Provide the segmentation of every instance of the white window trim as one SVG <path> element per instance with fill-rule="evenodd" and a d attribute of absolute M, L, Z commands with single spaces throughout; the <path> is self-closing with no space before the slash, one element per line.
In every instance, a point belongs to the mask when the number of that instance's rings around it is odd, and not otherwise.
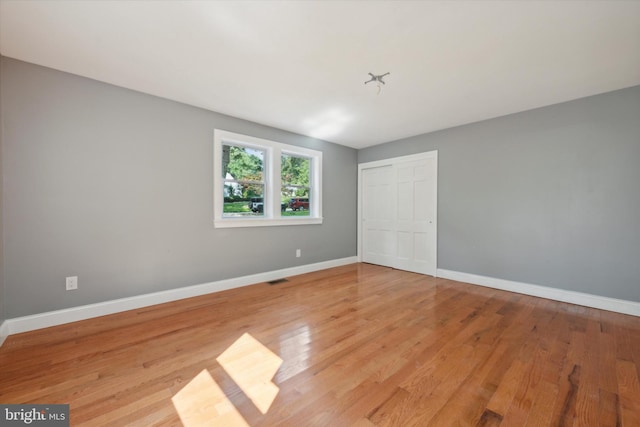
<path fill-rule="evenodd" d="M 214 210 L 214 228 L 251 227 L 322 224 L 322 152 L 314 150 L 241 134 L 215 129 L 214 134 L 213 160 Z M 223 217 L 224 196 L 223 191 L 223 178 L 220 172 L 222 164 L 222 143 L 228 143 L 257 148 L 265 151 L 265 159 L 264 180 L 265 184 L 264 217 Z M 312 159 L 310 180 L 311 192 L 310 216 L 306 217 L 283 217 L 280 213 L 280 203 L 281 182 L 280 159 L 282 153 L 302 156 Z"/>

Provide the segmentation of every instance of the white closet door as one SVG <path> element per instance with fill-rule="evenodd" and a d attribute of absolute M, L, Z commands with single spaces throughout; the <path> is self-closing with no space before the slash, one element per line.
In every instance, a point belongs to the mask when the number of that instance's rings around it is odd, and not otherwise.
<path fill-rule="evenodd" d="M 362 261 L 430 275 L 436 275 L 437 257 L 437 152 L 431 152 L 424 155 L 398 160 L 391 159 L 387 165 L 361 169 L 362 208 L 361 213 Z"/>
<path fill-rule="evenodd" d="M 391 165 L 382 167 L 363 170 L 362 177 L 363 206 L 362 217 L 363 261 L 375 264 L 394 267 L 396 252 L 396 222 L 394 206 L 388 202 L 395 198 L 396 187 L 393 181 L 395 170 Z"/>
<path fill-rule="evenodd" d="M 435 170 L 434 157 L 416 161 L 406 162 L 395 165 L 397 193 L 395 206 L 397 219 L 396 226 L 397 250 L 395 264 L 395 268 L 431 275 L 435 275 L 436 245 L 435 221 L 436 215 L 435 205 L 436 201 Z"/>

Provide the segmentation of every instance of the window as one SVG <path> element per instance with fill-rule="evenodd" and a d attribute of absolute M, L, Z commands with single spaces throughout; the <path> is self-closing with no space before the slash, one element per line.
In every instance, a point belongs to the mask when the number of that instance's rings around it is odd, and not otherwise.
<path fill-rule="evenodd" d="M 215 129 L 214 137 L 214 227 L 240 227 L 309 224 L 322 224 L 321 184 L 322 153 L 318 151 Z"/>

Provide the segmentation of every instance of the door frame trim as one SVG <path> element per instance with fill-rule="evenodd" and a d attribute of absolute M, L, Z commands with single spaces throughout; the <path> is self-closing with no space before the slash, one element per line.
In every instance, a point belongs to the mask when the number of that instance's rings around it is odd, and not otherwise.
<path fill-rule="evenodd" d="M 362 263 L 362 174 L 363 170 L 387 166 L 392 166 L 398 163 L 420 160 L 431 157 L 435 157 L 435 165 L 436 187 L 435 191 L 436 207 L 436 215 L 435 219 L 436 223 L 435 232 L 436 245 L 435 262 L 435 267 L 434 271 L 437 272 L 438 266 L 437 260 L 438 258 L 438 243 L 437 245 L 438 234 L 438 150 L 430 150 L 432 151 L 423 152 L 415 154 L 396 157 L 363 163 L 358 163 L 357 194 L 357 260 Z"/>

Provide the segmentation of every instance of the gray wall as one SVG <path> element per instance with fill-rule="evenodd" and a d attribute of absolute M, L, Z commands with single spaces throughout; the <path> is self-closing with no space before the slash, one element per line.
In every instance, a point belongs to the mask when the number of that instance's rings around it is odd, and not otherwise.
<path fill-rule="evenodd" d="M 439 153 L 438 267 L 451 270 L 640 302 L 640 86 L 388 143 L 359 151 L 357 161 L 361 163 L 437 149 Z"/>
<path fill-rule="evenodd" d="M 3 122 L 4 124 L 2 109 L 2 85 L 0 84 L 0 326 L 5 319 L 4 300 L 4 259 L 3 248 L 4 244 L 3 223 L 3 170 L 2 166 L 3 138 Z M 2 67 L 0 67 L 0 82 L 2 81 Z"/>
<path fill-rule="evenodd" d="M 3 57 L 1 61 L 4 129 L 4 209 L 5 315 L 10 318 L 48 311 L 356 255 L 356 210 L 357 150 L 301 136 L 197 108 Z M 323 193 L 324 223 L 320 225 L 234 229 L 213 229 L 212 152 L 214 127 L 323 151 Z M 65 276 L 79 276 L 79 290 L 65 292 Z M 302 258 L 295 258 L 295 248 L 302 248 Z"/>

